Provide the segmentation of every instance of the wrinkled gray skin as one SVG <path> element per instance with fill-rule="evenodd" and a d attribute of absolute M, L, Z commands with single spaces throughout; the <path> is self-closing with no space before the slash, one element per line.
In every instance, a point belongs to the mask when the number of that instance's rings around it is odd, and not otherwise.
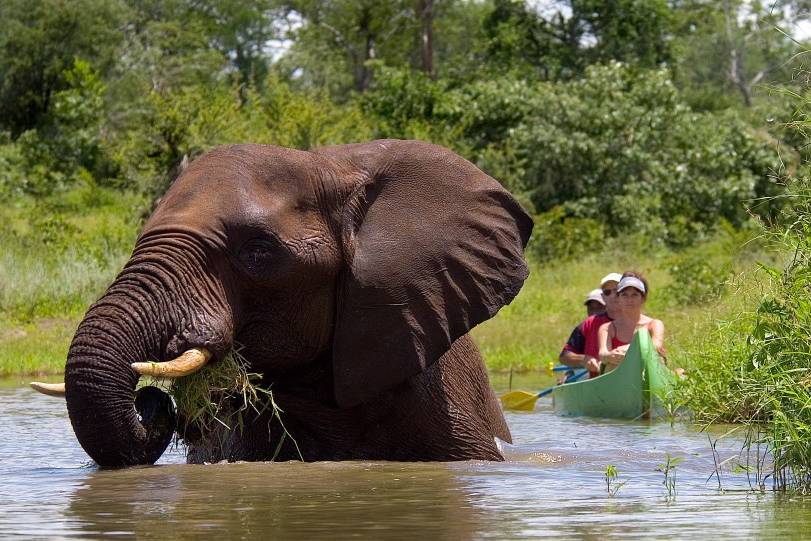
<path fill-rule="evenodd" d="M 210 349 L 217 363 L 238 343 L 252 371 L 262 373 L 304 460 L 376 459 L 389 460 L 427 460 L 500 459 L 493 436 L 510 442 L 510 434 L 488 380 L 479 351 L 467 334 L 473 326 L 491 317 L 516 295 L 528 273 L 522 253 L 532 227 L 531 219 L 497 182 L 449 150 L 417 141 L 378 141 L 306 152 L 262 145 L 239 145 L 217 148 L 194 161 L 172 185 L 144 227 L 128 263 L 104 295 L 88 311 L 72 341 L 66 367 L 66 398 L 71 421 L 82 448 L 103 468 L 152 463 L 163 453 L 176 424 L 169 397 L 153 387 L 134 395 L 138 377 L 129 363 L 148 360 L 166 361 L 196 345 Z M 209 451 L 191 441 L 188 461 L 271 459 L 278 441 L 278 426 L 267 414 L 250 416 L 244 431 L 228 431 L 223 451 Z M 297 459 L 299 454 L 288 438 L 277 459 Z"/>

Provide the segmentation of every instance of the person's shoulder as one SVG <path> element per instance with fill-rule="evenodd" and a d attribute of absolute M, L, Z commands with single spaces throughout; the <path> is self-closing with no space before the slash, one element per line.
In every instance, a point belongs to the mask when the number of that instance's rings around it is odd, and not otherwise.
<path fill-rule="evenodd" d="M 652 333 L 655 328 L 664 329 L 664 324 L 661 320 L 653 318 L 647 317 L 647 321 L 642 322 L 642 326 L 647 329 Z"/>
<path fill-rule="evenodd" d="M 586 318 L 581 324 L 582 329 L 598 328 L 604 324 L 611 321 L 611 320 L 604 311 L 599 313 L 594 314 Z"/>
<path fill-rule="evenodd" d="M 607 312 L 600 312 L 588 317 L 587 320 L 591 319 L 591 324 L 597 325 L 601 325 L 612 320 L 608 315 Z"/>

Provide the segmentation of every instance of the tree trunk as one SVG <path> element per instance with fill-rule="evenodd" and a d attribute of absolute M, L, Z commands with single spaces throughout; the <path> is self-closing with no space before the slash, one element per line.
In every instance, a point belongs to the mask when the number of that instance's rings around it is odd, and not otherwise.
<path fill-rule="evenodd" d="M 433 56 L 433 14 L 434 0 L 418 0 L 416 10 L 421 23 L 420 41 L 421 65 L 423 72 L 432 79 L 436 79 L 436 75 Z"/>

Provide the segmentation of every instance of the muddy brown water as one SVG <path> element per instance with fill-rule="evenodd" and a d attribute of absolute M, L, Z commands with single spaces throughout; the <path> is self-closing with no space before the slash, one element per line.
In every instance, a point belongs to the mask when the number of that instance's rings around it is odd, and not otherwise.
<path fill-rule="evenodd" d="M 414 463 L 352 462 L 185 465 L 181 449 L 169 449 L 156 466 L 101 472 L 88 459 L 73 435 L 63 403 L 7 382 L 0 389 L 0 538 L 212 538 L 335 539 L 510 539 L 539 537 L 601 539 L 608 537 L 698 539 L 803 539 L 811 535 L 811 500 L 750 492 L 746 474 L 722 471 L 723 493 L 714 478 L 707 480 L 714 468 L 707 435 L 691 425 L 561 418 L 554 415 L 549 401 L 542 401 L 532 414 L 507 413 L 516 445 L 505 447 L 506 462 Z M 657 467 L 668 454 L 684 458 L 675 468 L 675 497 L 669 497 Z M 615 465 L 622 486 L 614 497 L 607 495 L 604 475 L 607 464 Z M 721 460 L 738 454 L 742 438 L 734 435 L 717 443 Z M 718 426 L 710 432 L 715 438 L 727 429 Z"/>

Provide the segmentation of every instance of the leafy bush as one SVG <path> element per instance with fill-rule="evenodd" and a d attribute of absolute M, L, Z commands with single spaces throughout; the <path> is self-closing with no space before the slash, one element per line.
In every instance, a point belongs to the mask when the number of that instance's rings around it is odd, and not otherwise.
<path fill-rule="evenodd" d="M 665 287 L 665 295 L 674 303 L 678 305 L 685 305 L 700 304 L 712 301 L 718 298 L 725 289 L 726 282 L 729 278 L 732 271 L 730 264 L 715 266 L 701 254 L 682 254 L 674 257 L 672 263 L 668 269 L 675 282 Z"/>
<path fill-rule="evenodd" d="M 37 128 L 23 132 L 16 141 L 22 158 L 25 177 L 21 187 L 25 193 L 42 196 L 48 195 L 73 184 L 80 175 L 92 171 L 101 178 L 107 173 L 101 142 L 101 126 L 104 119 L 104 96 L 106 89 L 98 74 L 87 62 L 76 59 L 72 68 L 63 75 L 69 87 L 52 95 L 52 104 Z"/>
<path fill-rule="evenodd" d="M 755 132 L 736 112 L 696 113 L 690 110 L 665 71 L 637 70 L 617 62 L 588 68 L 583 79 L 554 83 L 535 83 L 509 76 L 477 81 L 452 88 L 409 70 L 378 67 L 375 88 L 360 99 L 364 112 L 376 119 L 378 135 L 388 137 L 419 137 L 450 146 L 532 202 L 531 208 L 544 212 L 562 206 L 566 218 L 586 219 L 601 223 L 610 236 L 631 232 L 675 247 L 688 246 L 711 235 L 721 219 L 738 228 L 750 219 L 745 202 L 759 201 L 753 212 L 768 218 L 774 216 L 776 199 L 766 199 L 781 192 L 782 186 L 776 182 L 785 167 L 773 149 L 774 141 L 766 132 Z"/>
<path fill-rule="evenodd" d="M 631 230 L 644 232 L 650 237 L 678 245 L 692 242 L 705 236 L 721 217 L 738 226 L 748 218 L 743 201 L 771 193 L 773 184 L 770 175 L 780 171 L 779 158 L 735 115 L 692 114 L 681 102 L 676 90 L 664 72 L 637 72 L 616 63 L 606 66 L 589 68 L 584 79 L 546 90 L 544 99 L 536 101 L 533 113 L 515 129 L 516 146 L 525 150 L 528 185 L 537 208 L 542 209 L 565 202 L 577 215 L 602 220 L 612 233 Z"/>
<path fill-rule="evenodd" d="M 565 210 L 561 207 L 556 207 L 551 210 L 535 217 L 535 226 L 532 238 L 529 244 L 527 251 L 532 254 L 540 261 L 547 261 L 554 260 L 567 261 L 599 250 L 601 245 L 606 240 L 604 227 L 598 222 L 592 219 L 566 216 Z"/>

